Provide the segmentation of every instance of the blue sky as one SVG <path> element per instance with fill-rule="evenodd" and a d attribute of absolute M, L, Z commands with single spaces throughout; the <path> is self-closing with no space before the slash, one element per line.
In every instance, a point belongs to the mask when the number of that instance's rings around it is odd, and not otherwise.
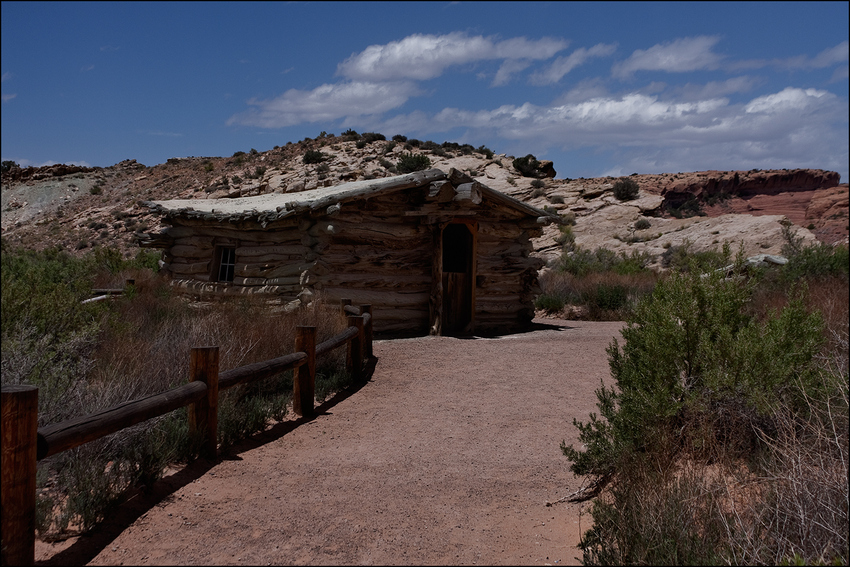
<path fill-rule="evenodd" d="M 105 167 L 130 158 L 150 166 L 178 156 L 231 156 L 235 151 L 265 150 L 326 132 L 339 134 L 348 129 L 429 140 L 485 145 L 497 153 L 553 160 L 559 178 L 688 171 L 811 167 L 839 171 L 848 182 L 848 2 L 661 3 L 591 2 L 333 2 L 47 3 L 2 1 L 2 158 L 26 166 L 66 162 Z"/>

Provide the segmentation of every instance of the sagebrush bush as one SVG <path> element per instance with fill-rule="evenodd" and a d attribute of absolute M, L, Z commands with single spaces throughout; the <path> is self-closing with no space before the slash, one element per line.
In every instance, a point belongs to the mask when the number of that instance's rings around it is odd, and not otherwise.
<path fill-rule="evenodd" d="M 416 154 L 409 153 L 405 154 L 402 154 L 396 164 L 396 168 L 399 173 L 411 173 L 417 171 L 427 170 L 431 165 L 430 159 L 426 156 L 422 154 Z"/>
<path fill-rule="evenodd" d="M 302 159 L 304 164 L 315 164 L 320 163 L 328 157 L 320 151 L 316 150 L 308 150 L 304 155 Z"/>
<path fill-rule="evenodd" d="M 847 563 L 847 514 L 847 330 L 846 287 L 837 289 L 844 307 L 834 319 L 839 328 L 827 334 L 821 312 L 814 309 L 804 280 L 788 294 L 780 309 L 768 309 L 751 302 L 761 279 L 725 279 L 723 273 L 672 272 L 657 284 L 653 293 L 633 307 L 622 334 L 623 345 L 614 340 L 607 350 L 614 384 L 597 389 L 599 415 L 591 413 L 589 422 L 574 421 L 583 447 L 560 445 L 574 473 L 595 479 L 597 487 L 609 486 L 592 506 L 593 527 L 581 537 L 585 564 L 685 564 L 813 562 Z M 832 306 L 836 299 L 818 301 Z"/>
<path fill-rule="evenodd" d="M 526 156 L 514 159 L 512 163 L 513 167 L 525 177 L 538 177 L 540 173 L 539 168 L 541 164 L 531 153 Z"/>
<path fill-rule="evenodd" d="M 636 199 L 639 194 L 639 184 L 634 180 L 628 177 L 623 177 L 614 183 L 612 190 L 615 197 L 621 201 L 626 201 Z"/>

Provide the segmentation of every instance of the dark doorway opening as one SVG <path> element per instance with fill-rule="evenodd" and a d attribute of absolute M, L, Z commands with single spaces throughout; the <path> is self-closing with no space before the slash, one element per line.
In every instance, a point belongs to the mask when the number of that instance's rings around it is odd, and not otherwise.
<path fill-rule="evenodd" d="M 474 251 L 474 236 L 466 224 L 456 223 L 447 225 L 443 230 L 442 239 L 442 280 L 443 286 L 442 335 L 461 335 L 470 333 L 473 320 Z"/>

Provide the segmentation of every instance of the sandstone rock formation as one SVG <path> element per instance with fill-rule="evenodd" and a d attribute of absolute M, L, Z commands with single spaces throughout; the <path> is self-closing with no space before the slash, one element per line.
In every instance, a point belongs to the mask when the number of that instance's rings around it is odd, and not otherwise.
<path fill-rule="evenodd" d="M 233 156 L 172 158 L 149 168 L 130 159 L 104 169 L 59 164 L 42 168 L 13 168 L 2 175 L 2 232 L 4 240 L 35 248 L 57 245 L 77 254 L 97 245 L 114 245 L 130 256 L 137 253 L 136 235 L 160 230 L 159 219 L 136 203 L 143 200 L 186 199 L 224 199 L 276 192 L 293 192 L 355 180 L 392 176 L 401 153 L 425 154 L 434 168 L 462 170 L 490 187 L 530 203 L 576 219 L 571 229 L 576 245 L 591 249 L 601 246 L 622 252 L 645 251 L 658 258 L 668 247 L 689 242 L 694 250 L 716 249 L 728 242 L 735 251 L 742 245 L 748 255 L 779 253 L 783 243 L 781 223 L 791 221 L 794 230 L 807 242 L 848 242 L 848 188 L 835 172 L 810 169 L 796 170 L 707 171 L 683 173 L 629 175 L 641 186 L 637 200 L 619 202 L 611 191 L 616 178 L 554 179 L 555 164 L 541 160 L 542 179 L 524 177 L 513 168 L 513 156 L 433 144 L 421 144 L 431 149 L 383 140 L 366 143 L 331 135 L 280 146 L 265 152 L 236 152 Z M 563 237 L 557 227 L 549 227 L 535 243 L 535 254 L 547 260 L 560 256 Z M 303 158 L 308 150 L 321 151 L 326 158 L 321 162 L 305 164 Z"/>

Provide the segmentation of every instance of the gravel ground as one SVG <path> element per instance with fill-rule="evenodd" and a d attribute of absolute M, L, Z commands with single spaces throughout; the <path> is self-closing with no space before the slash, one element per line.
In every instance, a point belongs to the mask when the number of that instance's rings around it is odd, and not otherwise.
<path fill-rule="evenodd" d="M 431 564 L 578 565 L 581 552 L 575 547 L 590 521 L 586 513 L 580 517 L 581 503 L 551 503 L 579 488 L 582 480 L 571 475 L 559 443 L 578 443 L 572 419 L 586 420 L 595 409 L 595 389 L 610 377 L 605 349 L 622 328 L 623 323 L 537 319 L 535 331 L 490 339 L 431 337 L 376 342 L 373 349 L 378 360 L 371 380 L 362 387 L 323 404 L 315 419 L 283 421 L 211 462 L 200 461 L 161 480 L 153 494 L 132 498 L 107 525 L 93 534 L 56 544 L 37 542 L 36 559 L 39 564 L 144 565 L 167 564 L 382 564 L 386 565 Z"/>

